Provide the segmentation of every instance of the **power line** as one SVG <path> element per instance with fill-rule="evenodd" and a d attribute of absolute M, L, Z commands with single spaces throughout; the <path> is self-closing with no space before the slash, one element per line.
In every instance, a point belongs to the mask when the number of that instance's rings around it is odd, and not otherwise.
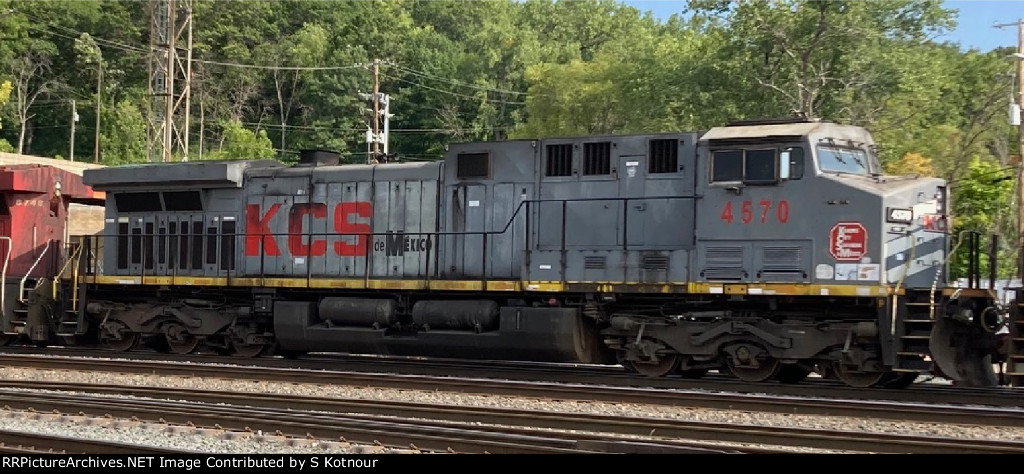
<path fill-rule="evenodd" d="M 290 129 L 313 131 L 327 131 L 350 132 L 356 133 L 365 131 L 364 129 L 348 128 L 342 128 L 327 126 L 295 125 L 286 124 L 282 127 Z M 390 129 L 391 132 L 418 133 L 437 133 L 453 131 L 448 128 L 410 128 L 408 129 Z M 278 129 L 282 128 L 281 123 L 265 122 L 261 123 L 251 122 L 240 122 L 241 124 L 249 126 Z M 482 130 L 490 131 L 504 130 L 504 127 L 493 127 Z"/>
<path fill-rule="evenodd" d="M 419 83 L 400 78 L 394 77 L 392 79 L 397 81 L 406 83 L 415 86 L 459 97 L 475 100 L 480 100 L 480 98 L 436 88 Z M 485 98 L 484 100 L 494 103 L 499 103 L 509 105 L 525 105 L 527 102 L 513 101 L 507 101 L 499 99 L 495 99 Z"/>
<path fill-rule="evenodd" d="M 145 53 L 149 52 L 146 48 L 125 44 L 89 34 L 92 39 L 98 43 L 103 43 L 105 46 L 130 52 Z M 51 28 L 55 28 L 78 35 L 84 34 L 88 33 L 60 25 L 54 24 L 24 12 L 20 12 L 28 18 L 46 26 Z M 66 36 L 55 32 L 40 28 L 33 24 L 29 23 L 28 26 L 33 29 L 51 34 L 68 39 L 75 40 L 79 37 Z"/>
<path fill-rule="evenodd" d="M 289 66 L 249 64 L 232 62 L 207 60 L 192 58 L 191 62 L 210 65 L 248 69 L 288 71 L 332 71 L 366 68 L 373 63 L 368 63 L 340 66 Z M 483 91 L 522 96 L 529 95 L 524 92 L 481 86 L 435 75 L 396 64 L 392 62 L 386 62 L 386 64 L 415 76 L 437 80 L 459 86 Z M 94 41 L 104 46 L 128 52 L 148 54 L 154 49 L 147 49 L 110 40 L 90 34 Z M 429 86 L 409 80 L 393 77 L 396 80 L 439 92 L 470 99 L 478 100 L 479 98 Z M 21 13 L 27 17 L 51 28 L 56 28 L 79 35 L 88 33 L 60 25 L 53 24 L 26 13 Z M 77 40 L 77 37 L 64 35 L 29 24 L 30 28 L 49 34 L 71 40 Z M 511 105 L 525 105 L 525 102 L 486 98 L 490 102 Z"/>
<path fill-rule="evenodd" d="M 420 76 L 425 78 L 429 78 L 461 86 L 481 90 L 516 95 L 526 96 L 528 93 L 523 92 L 499 89 L 490 87 L 486 87 L 468 83 L 452 79 L 445 78 L 409 68 L 392 63 L 390 65 L 414 75 Z"/>
<path fill-rule="evenodd" d="M 316 66 L 312 67 L 296 66 L 275 66 L 255 65 L 236 63 L 205 60 L 193 59 L 193 62 L 232 67 L 266 70 L 293 71 L 321 71 L 344 70 L 362 68 L 366 68 L 367 64 L 359 64 L 347 66 Z"/>
<path fill-rule="evenodd" d="M 328 71 L 366 68 L 372 63 L 366 63 L 343 66 L 296 66 L 260 65 L 198 59 L 192 59 L 192 62 L 219 66 L 267 70 L 300 71 Z M 439 76 L 420 71 L 390 62 L 385 63 L 415 76 L 447 82 L 452 84 L 484 91 L 525 96 L 528 93 L 481 86 Z M 106 46 L 125 51 L 148 54 L 151 50 L 109 40 L 89 34 L 93 40 Z M 59 25 L 48 23 L 28 14 L 22 13 L 26 16 L 50 27 L 59 29 L 80 35 L 84 32 Z M 31 28 L 50 34 L 72 40 L 79 39 L 76 37 L 63 35 L 52 31 L 46 30 L 30 24 Z M 433 90 L 469 98 L 474 97 L 434 88 L 410 81 L 404 81 Z M 523 102 L 502 101 L 495 99 L 487 99 L 496 102 L 510 104 L 526 104 Z"/>
<path fill-rule="evenodd" d="M 196 59 L 192 59 L 192 63 L 198 63 L 231 67 L 267 70 L 312 71 L 326 71 L 365 68 L 369 64 L 360 64 L 345 66 L 272 66 L 219 61 Z M 85 32 L 47 22 L 27 13 L 21 13 L 30 19 L 51 28 L 55 28 L 78 35 L 87 34 L 97 43 L 107 47 L 123 51 L 144 54 L 148 54 L 153 50 L 105 39 Z M 70 36 L 46 29 L 30 23 L 28 26 L 34 30 L 71 40 L 78 40 L 77 36 Z"/>

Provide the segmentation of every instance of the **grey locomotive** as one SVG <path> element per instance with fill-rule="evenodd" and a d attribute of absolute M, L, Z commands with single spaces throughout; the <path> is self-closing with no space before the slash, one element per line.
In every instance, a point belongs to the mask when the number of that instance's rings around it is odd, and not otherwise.
<path fill-rule="evenodd" d="M 735 123 L 701 132 L 573 137 L 452 144 L 442 162 L 340 165 L 337 153 L 309 150 L 294 167 L 271 161 L 219 161 L 127 166 L 84 171 L 85 183 L 107 193 L 105 235 L 86 244 L 92 256 L 78 280 L 82 301 L 77 326 L 115 349 L 128 350 L 143 342 L 181 354 L 205 347 L 243 355 L 339 352 L 467 358 L 613 363 L 643 375 L 699 377 L 713 369 L 749 381 L 798 382 L 814 372 L 857 387 L 909 385 L 923 374 L 942 376 L 964 386 L 998 384 L 992 365 L 1003 358 L 1006 312 L 988 290 L 949 285 L 950 221 L 947 183 L 934 177 L 884 176 L 870 135 L 864 128 L 821 121 L 783 120 Z"/>

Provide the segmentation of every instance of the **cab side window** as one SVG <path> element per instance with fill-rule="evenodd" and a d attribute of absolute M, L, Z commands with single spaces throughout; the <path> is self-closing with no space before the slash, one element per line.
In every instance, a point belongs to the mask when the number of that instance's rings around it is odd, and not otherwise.
<path fill-rule="evenodd" d="M 777 181 L 776 176 L 776 155 L 775 150 L 747 150 L 746 153 L 744 167 L 744 182 L 759 183 L 772 183 Z"/>
<path fill-rule="evenodd" d="M 789 176 L 779 176 L 784 179 L 798 180 L 803 177 L 805 165 L 804 150 L 802 147 L 789 147 L 782 150 L 780 154 L 780 159 L 784 161 L 788 160 L 789 166 Z"/>
<path fill-rule="evenodd" d="M 731 150 L 729 151 L 722 151 L 714 152 L 712 162 L 712 182 L 733 181 L 743 181 L 743 152 L 739 150 Z"/>
<path fill-rule="evenodd" d="M 778 156 L 776 149 L 749 149 L 745 150 L 721 150 L 712 152 L 711 173 L 711 182 L 741 182 L 751 184 L 769 184 L 779 182 Z"/>
<path fill-rule="evenodd" d="M 776 184 L 784 180 L 799 179 L 803 177 L 805 165 L 804 149 L 796 146 L 779 149 L 775 148 L 728 150 L 717 150 L 712 152 L 711 163 L 711 182 L 741 182 L 747 184 Z"/>

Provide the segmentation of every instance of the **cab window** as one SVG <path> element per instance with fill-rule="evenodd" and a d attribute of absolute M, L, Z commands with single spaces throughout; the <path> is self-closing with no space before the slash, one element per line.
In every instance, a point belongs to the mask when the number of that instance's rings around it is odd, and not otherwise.
<path fill-rule="evenodd" d="M 749 184 L 773 184 L 779 181 L 779 170 L 777 149 L 720 150 L 712 152 L 711 177 L 711 182 L 741 182 Z"/>
<path fill-rule="evenodd" d="M 870 167 L 867 154 L 864 150 L 856 148 L 851 148 L 828 145 L 818 145 L 816 149 L 817 153 L 819 169 L 823 172 L 834 172 L 865 175 L 870 175 Z"/>
<path fill-rule="evenodd" d="M 729 151 L 718 151 L 713 153 L 712 172 L 712 182 L 733 181 L 743 181 L 743 152 L 739 150 L 731 150 Z"/>
<path fill-rule="evenodd" d="M 805 164 L 804 151 L 803 147 L 787 147 L 780 152 L 780 164 L 785 165 L 788 162 L 788 170 L 783 165 L 780 169 L 780 178 L 785 179 L 798 180 L 803 177 Z"/>

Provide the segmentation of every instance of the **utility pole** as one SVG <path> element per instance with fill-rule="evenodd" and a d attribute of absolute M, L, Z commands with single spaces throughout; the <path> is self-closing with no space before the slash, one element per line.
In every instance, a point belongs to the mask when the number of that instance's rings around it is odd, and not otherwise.
<path fill-rule="evenodd" d="M 1016 120 L 1018 125 L 1018 157 L 1016 165 L 1017 215 L 1017 238 L 1016 245 L 1018 256 L 1017 276 L 1024 279 L 1024 117 L 1017 116 Z M 1018 19 L 1018 22 L 994 25 L 997 29 L 1016 25 L 1018 32 L 1018 41 L 1015 57 L 1016 63 L 1016 75 L 1018 82 L 1018 89 L 1017 104 L 1024 106 L 1024 19 Z"/>
<path fill-rule="evenodd" d="M 70 135 L 69 161 L 74 161 L 74 146 L 76 123 L 79 119 L 76 106 L 76 102 L 73 98 L 70 102 L 72 110 L 71 120 Z"/>
<path fill-rule="evenodd" d="M 390 96 L 387 94 L 380 94 L 379 99 L 382 103 L 384 107 L 381 113 L 383 120 L 383 128 L 381 140 L 383 144 L 383 152 L 384 162 L 389 161 L 389 135 L 390 101 Z"/>
<path fill-rule="evenodd" d="M 367 109 L 362 109 L 369 117 L 366 134 L 367 148 L 367 164 L 375 164 L 387 162 L 389 152 L 388 143 L 390 111 L 390 95 L 380 92 L 379 67 L 382 60 L 376 59 L 372 62 L 373 70 L 373 92 L 369 94 L 359 93 L 361 99 L 371 101 L 371 107 Z"/>
<path fill-rule="evenodd" d="M 380 145 L 379 140 L 380 129 L 379 125 L 380 121 L 379 75 L 379 69 L 380 59 L 375 59 L 373 63 L 373 71 L 372 112 L 372 131 L 373 137 L 372 148 L 372 152 L 368 159 L 368 164 L 379 163 L 378 158 L 380 155 Z"/>
<path fill-rule="evenodd" d="M 98 74 L 96 100 L 95 134 L 94 149 L 94 155 L 93 159 L 94 163 L 99 163 L 100 159 L 100 142 L 101 104 L 101 94 L 103 71 L 102 54 L 98 63 Z"/>

